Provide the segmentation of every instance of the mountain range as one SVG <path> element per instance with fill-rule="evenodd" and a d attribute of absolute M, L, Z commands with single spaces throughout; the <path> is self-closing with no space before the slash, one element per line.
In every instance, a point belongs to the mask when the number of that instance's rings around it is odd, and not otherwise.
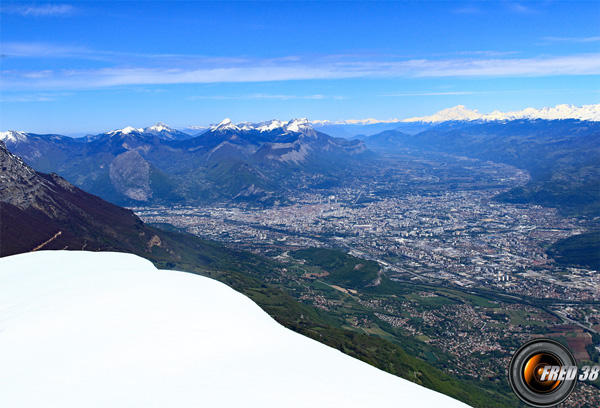
<path fill-rule="evenodd" d="M 330 135 L 346 138 L 352 138 L 358 135 L 370 136 L 386 130 L 396 130 L 410 134 L 415 134 L 429 129 L 435 126 L 449 122 L 476 123 L 521 120 L 567 120 L 572 119 L 584 121 L 600 121 L 600 104 L 586 105 L 579 107 L 567 104 L 562 104 L 555 107 L 545 107 L 540 109 L 528 108 L 521 111 L 501 112 L 497 110 L 488 114 L 483 114 L 475 110 L 471 110 L 462 105 L 442 110 L 430 116 L 416 117 L 405 119 L 395 119 L 379 120 L 375 119 L 330 121 L 324 120 L 311 121 L 313 127 Z"/>
<path fill-rule="evenodd" d="M 380 131 L 372 135 L 356 135 L 352 140 L 330 136 L 320 131 L 306 119 L 278 120 L 256 123 L 235 123 L 226 119 L 193 137 L 160 123 L 144 129 L 129 127 L 79 139 L 58 135 L 42 135 L 13 131 L 0 133 L 8 148 L 38 171 L 57 174 L 83 189 L 118 205 L 175 204 L 193 204 L 238 201 L 264 206 L 287 202 L 291 192 L 310 187 L 342 185 L 350 168 L 356 169 L 363 165 L 373 166 L 374 152 L 384 155 L 397 152 L 423 152 L 459 155 L 509 164 L 528 171 L 533 178 L 527 185 L 515 188 L 501 196 L 507 201 L 556 207 L 571 215 L 593 216 L 600 213 L 600 173 L 599 121 L 576 119 L 530 119 L 536 116 L 560 117 L 573 116 L 597 118 L 593 113 L 600 109 L 600 104 L 575 108 L 564 104 L 555 108 L 519 113 L 482 115 L 462 107 L 445 110 L 423 121 L 405 122 L 394 129 Z M 379 122 L 366 125 L 334 125 L 339 126 L 383 126 Z M 521 115 L 529 115 L 524 119 L 509 119 Z"/>
<path fill-rule="evenodd" d="M 457 155 L 509 164 L 528 171 L 532 179 L 525 185 L 514 188 L 498 196 L 500 200 L 517 203 L 527 203 L 559 208 L 565 215 L 594 217 L 600 215 L 600 122 L 568 119 L 562 120 L 539 120 L 524 120 L 481 122 L 477 121 L 445 122 L 413 136 L 396 130 L 382 132 L 363 139 L 369 148 L 385 154 L 402 153 L 437 153 Z"/>
<path fill-rule="evenodd" d="M 58 135 L 42 135 L 13 131 L 0 133 L 0 138 L 10 150 L 21 157 L 36 170 L 57 173 L 85 190 L 118 204 L 191 202 L 202 202 L 227 199 L 247 200 L 264 204 L 281 199 L 280 182 L 294 174 L 326 173 L 335 168 L 330 165 L 351 162 L 368 151 L 363 142 L 335 138 L 314 130 L 306 119 L 297 119 L 286 122 L 275 120 L 267 122 L 233 124 L 228 118 L 194 138 L 160 123 L 144 129 L 129 127 L 79 139 L 74 139 Z"/>
<path fill-rule="evenodd" d="M 574 119 L 586 121 L 600 121 L 600 104 L 592 105 L 585 105 L 581 107 L 566 104 L 562 104 L 552 108 L 546 107 L 541 109 L 529 108 L 521 111 L 501 112 L 497 110 L 487 114 L 482 114 L 475 110 L 469 110 L 463 105 L 459 105 L 453 108 L 445 109 L 430 116 L 420 117 L 416 117 L 403 120 L 403 122 L 411 122 L 440 123 L 450 121 L 482 121 L 486 122 L 493 121 L 532 120 L 540 119 L 547 120 L 559 120 Z"/>

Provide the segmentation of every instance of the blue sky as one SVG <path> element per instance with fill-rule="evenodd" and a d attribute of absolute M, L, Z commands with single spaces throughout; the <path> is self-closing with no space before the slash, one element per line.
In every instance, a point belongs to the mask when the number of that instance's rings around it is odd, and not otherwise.
<path fill-rule="evenodd" d="M 44 133 L 95 133 L 129 125 L 143 128 L 160 120 L 174 127 L 215 123 L 228 116 L 235 122 L 302 117 L 323 120 L 375 118 L 382 119 L 421 116 L 460 104 L 483 112 L 516 110 L 567 103 L 580 106 L 600 102 L 600 1 L 497 1 L 475 2 L 438 1 L 338 2 L 213 2 L 89 1 L 67 2 L 13 2 L 4 0 L 1 4 L 1 130 L 13 129 Z"/>

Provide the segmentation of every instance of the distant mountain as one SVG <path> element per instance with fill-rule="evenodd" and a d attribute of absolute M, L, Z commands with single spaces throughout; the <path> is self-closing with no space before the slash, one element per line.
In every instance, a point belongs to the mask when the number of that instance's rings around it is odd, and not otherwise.
<path fill-rule="evenodd" d="M 145 128 L 144 131 L 146 133 L 152 134 L 164 140 L 185 140 L 193 137 L 188 134 L 175 129 L 171 128 L 160 122 L 159 122 L 153 126 Z"/>
<path fill-rule="evenodd" d="M 531 120 L 539 119 L 548 120 L 559 120 L 574 119 L 586 121 L 600 121 L 600 104 L 577 107 L 572 105 L 564 104 L 551 108 L 548 107 L 540 109 L 528 108 L 521 111 L 505 112 L 495 111 L 489 114 L 482 114 L 475 110 L 469 110 L 463 105 L 459 105 L 453 108 L 445 109 L 431 116 L 417 117 L 406 119 L 402 122 L 412 123 L 416 122 L 427 123 L 439 123 L 451 121 L 481 121 L 485 122 L 494 121 Z"/>
<path fill-rule="evenodd" d="M 193 137 L 197 136 L 203 133 L 211 127 L 209 126 L 187 126 L 189 127 L 180 128 L 176 129 L 178 130 Z"/>
<path fill-rule="evenodd" d="M 159 122 L 153 126 L 144 128 L 136 128 L 129 126 L 122 129 L 119 129 L 93 136 L 88 136 L 85 141 L 91 141 L 99 139 L 107 135 L 110 136 L 119 136 L 131 134 L 147 136 L 149 135 L 154 136 L 162 140 L 182 140 L 191 139 L 191 135 L 169 127 L 161 122 Z"/>
<path fill-rule="evenodd" d="M 568 215 L 600 216 L 600 122 L 569 119 L 559 120 L 537 120 L 524 120 L 483 122 L 462 122 L 455 127 L 452 122 L 443 123 L 428 130 L 415 135 L 410 135 L 397 131 L 388 131 L 368 137 L 365 142 L 370 149 L 389 152 L 412 151 L 454 154 L 502 163 L 506 163 L 528 171 L 532 178 L 527 185 L 513 189 L 499 197 L 503 200 L 518 203 L 530 203 L 559 208 Z"/>
<path fill-rule="evenodd" d="M 317 130 L 332 136 L 348 139 L 355 139 L 364 140 L 364 138 L 387 130 L 397 130 L 411 134 L 415 134 L 432 127 L 432 125 L 427 123 L 406 123 L 399 120 L 392 120 L 390 121 L 382 121 L 368 122 L 356 121 L 358 123 L 351 123 L 355 121 L 341 121 L 336 122 L 322 121 L 313 122 L 312 126 Z"/>
<path fill-rule="evenodd" d="M 121 205 L 153 203 L 203 202 L 226 199 L 250 201 L 265 205 L 278 200 L 284 200 L 281 180 L 288 180 L 291 174 L 331 172 L 336 169 L 335 165 L 350 163 L 363 155 L 367 150 L 363 142 L 334 138 L 315 130 L 306 119 L 296 119 L 285 122 L 276 120 L 258 123 L 233 123 L 227 119 L 192 138 L 161 123 L 145 129 L 128 127 L 81 139 L 75 139 L 54 135 L 37 135 L 10 131 L 2 134 L 12 152 L 25 158 L 28 163 L 37 170 L 59 174 L 85 190 Z"/>
<path fill-rule="evenodd" d="M 307 119 L 296 119 L 285 122 L 274 120 L 266 122 L 233 124 L 230 120 L 226 119 L 192 141 L 182 143 L 182 145 L 191 145 L 195 148 L 201 147 L 210 150 L 207 154 L 207 160 L 214 160 L 215 155 L 220 156 L 224 154 L 218 151 L 223 149 L 238 157 L 247 160 L 251 163 L 266 165 L 317 165 L 319 160 L 327 156 L 327 160 L 332 160 L 340 156 L 346 157 L 360 154 L 366 151 L 364 143 L 357 141 L 349 141 L 331 137 L 313 129 Z"/>
<path fill-rule="evenodd" d="M 6 132 L 0 132 L 0 142 L 3 142 L 7 148 L 29 163 L 35 163 L 35 168 L 40 171 L 45 172 L 50 172 L 68 162 L 79 150 L 86 141 L 83 139 L 77 139 L 65 136 L 52 134 L 41 135 L 10 130 Z"/>
<path fill-rule="evenodd" d="M 350 139 L 357 138 L 362 140 L 366 137 L 390 130 L 396 130 L 409 134 L 416 134 L 442 124 L 448 125 L 452 122 L 454 128 L 476 122 L 505 121 L 528 119 L 560 120 L 573 119 L 585 121 L 600 121 L 600 104 L 577 107 L 572 105 L 564 104 L 553 107 L 547 107 L 539 109 L 529 108 L 522 111 L 505 112 L 495 111 L 489 114 L 483 114 L 475 110 L 471 110 L 462 105 L 442 110 L 431 116 L 417 117 L 406 119 L 395 119 L 379 120 L 371 118 L 367 119 L 353 119 L 333 121 L 323 120 L 315 120 L 311 122 L 312 127 L 332 136 Z"/>

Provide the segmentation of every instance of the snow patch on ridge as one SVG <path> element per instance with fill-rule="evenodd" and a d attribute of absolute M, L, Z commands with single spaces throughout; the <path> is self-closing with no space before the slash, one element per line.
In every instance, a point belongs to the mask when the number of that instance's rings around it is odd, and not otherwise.
<path fill-rule="evenodd" d="M 2 141 L 6 143 L 11 142 L 9 143 L 14 143 L 23 142 L 27 141 L 27 134 L 24 132 L 23 132 L 11 130 L 4 132 L 0 132 L 0 141 Z"/>
<path fill-rule="evenodd" d="M 210 130 L 215 131 L 238 131 L 241 129 L 232 123 L 231 119 L 227 118 L 225 119 L 215 126 L 211 126 Z"/>
<path fill-rule="evenodd" d="M 173 130 L 162 122 L 158 122 L 153 126 L 146 128 L 145 131 L 151 131 L 160 132 L 165 131 L 169 132 Z"/>
<path fill-rule="evenodd" d="M 108 132 L 106 133 L 109 135 L 114 135 L 120 133 L 125 134 L 129 134 L 134 132 L 138 132 L 141 133 L 145 130 L 141 128 L 136 128 L 129 126 L 126 127 L 122 129 L 119 129 Z"/>
<path fill-rule="evenodd" d="M 353 407 L 402 405 L 425 407 L 467 407 L 458 401 L 382 371 L 331 348 L 282 327 L 250 300 L 223 284 L 205 277 L 179 272 L 158 270 L 148 261 L 130 254 L 74 251 L 42 251 L 0 258 L 0 381 L 3 390 L 0 394 L 0 406 L 26 408 L 58 405 L 62 408 L 97 408 L 111 406 L 159 408 L 168 406 L 181 408 L 204 407 Z"/>

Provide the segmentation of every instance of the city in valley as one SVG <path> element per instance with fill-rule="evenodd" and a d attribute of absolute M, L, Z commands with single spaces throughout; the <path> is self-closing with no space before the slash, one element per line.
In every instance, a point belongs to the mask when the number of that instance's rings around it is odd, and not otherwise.
<path fill-rule="evenodd" d="M 315 180 L 295 181 L 306 188 L 287 189 L 288 202 L 266 208 L 245 203 L 201 206 L 161 206 L 132 208 L 146 222 L 163 226 L 167 224 L 203 238 L 219 241 L 233 248 L 244 249 L 270 257 L 280 264 L 280 275 L 265 277 L 270 283 L 282 284 L 298 300 L 337 314 L 344 322 L 344 328 L 389 338 L 399 337 L 415 339 L 414 350 L 419 355 L 419 342 L 429 346 L 421 352 L 423 357 L 454 375 L 490 379 L 503 384 L 510 356 L 522 343 L 535 336 L 560 337 L 566 340 L 578 359 L 590 360 L 599 352 L 600 312 L 600 279 L 594 271 L 559 265 L 546 252 L 558 240 L 585 232 L 588 228 L 580 219 L 563 217 L 557 210 L 533 205 L 504 203 L 494 199 L 499 193 L 529 180 L 527 173 L 507 165 L 448 156 L 414 158 L 406 157 L 381 158 L 375 165 L 359 167 L 344 174 L 339 185 L 329 188 L 314 188 Z M 321 279 L 329 273 L 294 255 L 295 251 L 307 248 L 334 248 L 364 261 L 376 261 L 380 268 L 380 276 L 371 284 L 378 285 L 382 274 L 401 288 L 394 295 L 374 293 L 328 284 Z M 572 403 L 599 403 L 596 389 L 583 383 Z"/>

